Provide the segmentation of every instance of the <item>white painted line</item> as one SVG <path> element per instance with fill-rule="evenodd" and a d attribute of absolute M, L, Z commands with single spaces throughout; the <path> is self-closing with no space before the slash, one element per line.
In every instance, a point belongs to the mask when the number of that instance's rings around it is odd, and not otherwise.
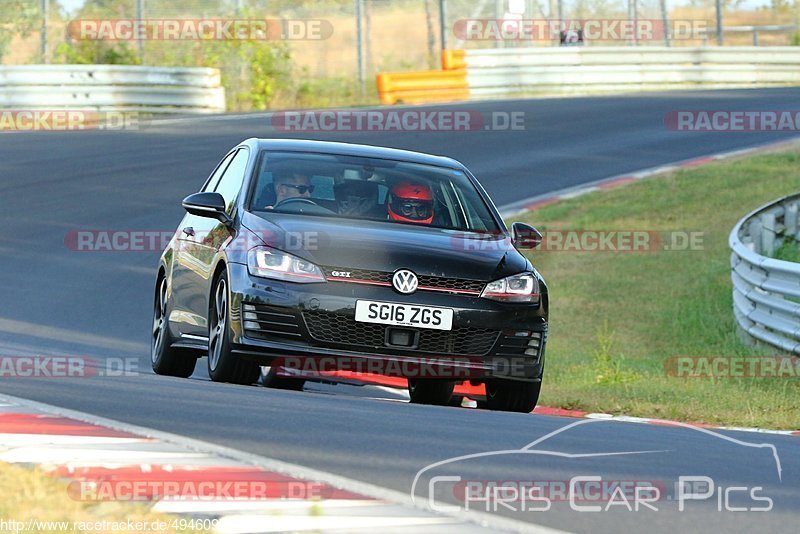
<path fill-rule="evenodd" d="M 128 438 L 96 436 L 55 435 L 43 434 L 10 434 L 0 433 L 0 447 L 27 447 L 51 445 L 98 445 L 119 444 L 146 443 L 151 441 L 145 438 Z"/>
<path fill-rule="evenodd" d="M 394 395 L 403 400 L 409 400 L 410 398 L 407 389 L 400 389 L 377 385 L 378 386 L 373 386 L 380 390 Z M 387 400 L 386 398 L 381 400 Z"/>
<path fill-rule="evenodd" d="M 690 423 L 683 423 L 676 421 L 652 418 L 639 417 L 620 415 L 616 415 L 601 413 L 588 413 L 583 418 L 631 423 L 663 425 L 668 426 L 674 423 L 675 425 L 692 424 Z M 743 432 L 751 432 L 764 434 L 796 436 L 798 431 L 766 429 L 750 427 L 728 427 L 724 426 L 698 425 L 697 428 L 705 428 L 711 430 L 719 430 Z"/>
<path fill-rule="evenodd" d="M 584 188 L 574 191 L 565 193 L 558 195 L 558 199 L 568 199 L 573 198 L 587 194 L 593 192 L 601 190 L 596 186 L 592 186 Z"/>
<path fill-rule="evenodd" d="M 343 530 L 347 532 L 351 532 L 356 529 L 368 529 L 372 530 L 389 528 L 438 526 L 453 525 L 454 519 L 443 517 L 420 518 L 399 516 L 395 517 L 332 516 L 276 516 L 236 515 L 222 517 L 215 530 L 221 534 L 238 534 L 261 533 L 319 531 Z"/>
<path fill-rule="evenodd" d="M 766 429 L 747 427 L 714 427 L 715 429 L 731 431 L 750 432 L 760 433 L 767 434 L 790 435 L 797 435 L 797 431 L 774 430 L 770 429 Z"/>
<path fill-rule="evenodd" d="M 181 514 L 203 513 L 208 514 L 219 514 L 235 512 L 269 511 L 273 512 L 278 511 L 282 512 L 318 509 L 339 509 L 387 506 L 385 502 L 376 500 L 343 500 L 327 499 L 323 501 L 295 500 L 291 499 L 271 500 L 197 500 L 163 499 L 155 504 L 151 509 L 155 512 Z"/>
<path fill-rule="evenodd" d="M 80 463 L 85 466 L 109 463 L 125 463 L 129 464 L 146 463 L 175 463 L 175 460 L 198 459 L 208 458 L 208 454 L 196 453 L 177 452 L 171 453 L 122 450 L 82 449 L 66 449 L 43 447 L 29 447 L 25 448 L 17 448 L 0 452 L 0 460 L 9 463 L 66 464 Z"/>

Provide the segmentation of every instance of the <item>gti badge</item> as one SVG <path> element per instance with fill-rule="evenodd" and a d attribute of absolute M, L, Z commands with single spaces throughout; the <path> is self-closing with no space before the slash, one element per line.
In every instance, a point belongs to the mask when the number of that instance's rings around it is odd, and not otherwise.
<path fill-rule="evenodd" d="M 417 276 L 411 271 L 406 269 L 400 269 L 394 273 L 392 280 L 393 287 L 399 292 L 405 294 L 410 294 L 417 290 L 418 284 Z"/>

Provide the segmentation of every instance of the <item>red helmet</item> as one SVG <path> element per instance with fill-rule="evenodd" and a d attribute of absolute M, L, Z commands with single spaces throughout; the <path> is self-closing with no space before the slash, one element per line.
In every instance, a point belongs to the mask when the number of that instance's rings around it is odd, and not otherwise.
<path fill-rule="evenodd" d="M 388 208 L 389 214 L 389 218 L 396 221 L 416 223 L 421 224 L 431 224 L 433 221 L 433 196 L 429 187 L 424 185 L 407 182 L 400 182 L 393 186 L 390 192 L 390 199 Z"/>

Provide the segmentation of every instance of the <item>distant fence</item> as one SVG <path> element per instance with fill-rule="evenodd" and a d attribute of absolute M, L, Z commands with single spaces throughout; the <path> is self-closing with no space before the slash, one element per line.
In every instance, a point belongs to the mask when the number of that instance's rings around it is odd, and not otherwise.
<path fill-rule="evenodd" d="M 800 264 L 769 258 L 780 245 L 787 242 L 797 245 L 800 240 L 800 230 L 798 226 L 798 213 L 800 206 L 800 193 L 776 200 L 752 212 L 738 222 L 730 234 L 729 245 L 732 250 L 731 261 L 731 273 L 733 285 L 733 309 L 736 320 L 741 330 L 752 338 L 795 354 L 800 354 Z"/>
<path fill-rule="evenodd" d="M 469 98 L 479 98 L 543 93 L 558 94 L 654 90 L 689 88 L 774 86 L 779 85 L 800 85 L 800 47 L 589 47 L 542 48 L 540 47 L 445 51 L 441 59 L 444 71 L 465 73 Z M 418 79 L 425 79 L 426 85 L 404 84 L 404 90 L 410 93 L 417 91 L 414 102 L 420 102 L 421 90 L 428 90 L 429 102 L 442 101 L 448 98 L 446 78 L 438 75 L 441 71 L 410 73 L 385 73 L 378 75 L 378 87 L 382 103 L 412 102 L 403 98 L 403 93 L 382 91 L 381 79 L 391 79 L 412 74 Z"/>
<path fill-rule="evenodd" d="M 723 34 L 728 33 L 750 33 L 752 37 L 752 46 L 759 46 L 759 35 L 765 33 L 787 33 L 791 34 L 798 31 L 798 26 L 794 25 L 745 25 L 741 26 L 723 26 L 722 29 Z M 703 40 L 707 43 L 716 33 L 716 28 L 713 28 L 704 33 Z"/>
<path fill-rule="evenodd" d="M 225 92 L 220 82 L 220 74 L 217 69 L 205 68 L 175 68 L 105 65 L 26 65 L 22 66 L 0 66 L 0 108 L 11 109 L 77 109 L 101 111 L 133 111 L 149 113 L 212 113 L 225 111 Z"/>

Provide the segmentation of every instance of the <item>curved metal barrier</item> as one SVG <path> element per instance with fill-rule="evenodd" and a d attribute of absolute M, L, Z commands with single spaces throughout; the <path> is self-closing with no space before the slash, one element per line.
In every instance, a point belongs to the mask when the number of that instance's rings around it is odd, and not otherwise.
<path fill-rule="evenodd" d="M 213 113 L 225 111 L 225 92 L 221 84 L 219 70 L 208 68 L 177 68 L 113 65 L 25 65 L 21 66 L 0 66 L 0 107 L 8 109 L 78 109 L 82 110 L 159 113 Z"/>
<path fill-rule="evenodd" d="M 397 79 L 415 103 L 497 96 L 502 97 L 531 94 L 584 94 L 608 92 L 696 88 L 800 85 L 800 47 L 663 47 L 659 46 L 621 47 L 545 47 L 445 50 L 442 55 L 442 71 L 378 74 L 378 89 L 383 104 L 405 101 L 392 89 Z"/>
<path fill-rule="evenodd" d="M 800 84 L 800 47 L 595 47 L 580 47 L 467 50 L 464 59 L 470 92 L 473 97 L 543 92 L 556 93 L 578 93 L 708 87 L 744 87 L 774 85 Z"/>
<path fill-rule="evenodd" d="M 738 222 L 731 232 L 729 238 L 729 245 L 732 251 L 731 260 L 731 273 L 733 285 L 733 304 L 734 314 L 741 331 L 753 338 L 792 353 L 800 354 L 800 264 L 771 258 L 761 254 L 771 255 L 783 243 L 791 241 L 800 242 L 800 232 L 798 228 L 798 211 L 800 207 L 800 192 L 772 202 L 752 212 Z"/>

